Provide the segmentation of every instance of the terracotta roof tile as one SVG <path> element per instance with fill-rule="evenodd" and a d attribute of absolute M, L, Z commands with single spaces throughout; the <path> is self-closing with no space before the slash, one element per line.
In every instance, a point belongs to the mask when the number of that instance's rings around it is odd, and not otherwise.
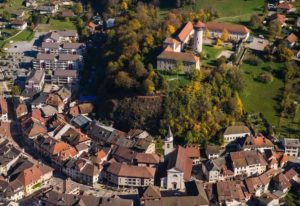
<path fill-rule="evenodd" d="M 192 22 L 187 22 L 183 28 L 178 35 L 178 39 L 182 42 L 184 42 L 187 37 L 189 36 L 193 29 L 193 26 Z"/>

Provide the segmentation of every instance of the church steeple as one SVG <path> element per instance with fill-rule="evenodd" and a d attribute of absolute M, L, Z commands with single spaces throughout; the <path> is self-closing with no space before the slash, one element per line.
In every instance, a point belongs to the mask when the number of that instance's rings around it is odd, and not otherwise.
<path fill-rule="evenodd" d="M 165 138 L 165 141 L 173 141 L 174 137 L 173 138 L 173 134 L 169 125 L 168 129 L 168 133 Z"/>
<path fill-rule="evenodd" d="M 173 150 L 174 152 L 173 141 L 174 139 L 173 134 L 171 130 L 170 126 L 169 126 L 167 135 L 165 136 L 164 143 L 164 156 L 165 156 L 172 152 Z"/>

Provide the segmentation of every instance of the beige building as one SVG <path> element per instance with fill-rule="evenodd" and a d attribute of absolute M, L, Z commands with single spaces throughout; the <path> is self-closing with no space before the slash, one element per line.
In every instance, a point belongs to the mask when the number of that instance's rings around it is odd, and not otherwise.
<path fill-rule="evenodd" d="M 251 176 L 255 174 L 257 175 L 261 174 L 266 171 L 268 165 L 266 161 L 260 152 L 252 150 L 253 151 L 244 151 L 232 152 L 230 153 L 230 157 L 232 162 L 232 166 L 234 170 L 234 176 L 247 176 L 247 177 Z"/>
<path fill-rule="evenodd" d="M 162 70 L 169 71 L 174 70 L 174 68 L 182 66 L 183 71 L 186 72 L 190 72 L 194 70 L 195 69 L 200 70 L 200 61 L 199 57 L 196 56 L 191 53 L 177 52 L 172 51 L 168 46 L 157 58 L 157 66 L 158 70 Z"/>
<path fill-rule="evenodd" d="M 154 180 L 156 169 L 154 168 L 149 167 L 145 167 L 133 166 L 120 163 L 112 162 L 107 169 L 104 174 L 104 179 L 105 179 L 109 182 L 119 187 L 119 186 L 124 187 L 144 187 L 152 185 L 154 185 Z"/>

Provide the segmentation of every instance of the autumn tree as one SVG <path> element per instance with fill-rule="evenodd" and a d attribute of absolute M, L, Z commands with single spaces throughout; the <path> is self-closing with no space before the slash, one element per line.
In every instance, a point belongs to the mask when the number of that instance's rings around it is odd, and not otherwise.
<path fill-rule="evenodd" d="M 291 61 L 293 58 L 294 54 L 292 50 L 283 45 L 280 45 L 277 54 L 278 52 L 278 56 L 281 62 L 282 60 L 282 62 Z"/>
<path fill-rule="evenodd" d="M 134 81 L 129 75 L 127 72 L 121 71 L 116 75 L 115 81 L 115 85 L 119 87 L 129 89 L 133 87 Z"/>
<path fill-rule="evenodd" d="M 270 40 L 274 40 L 279 34 L 280 36 L 281 30 L 281 26 L 280 22 L 276 19 L 272 21 L 271 21 L 269 25 L 269 38 Z"/>
<path fill-rule="evenodd" d="M 229 40 L 229 33 L 227 29 L 224 29 L 221 35 L 220 39 L 225 42 Z"/>
<path fill-rule="evenodd" d="M 208 39 L 210 37 L 210 33 L 208 29 L 206 28 L 205 28 L 203 36 L 204 39 Z"/>
<path fill-rule="evenodd" d="M 77 2 L 74 7 L 74 13 L 78 15 L 82 14 L 83 12 L 83 7 L 81 3 L 79 2 Z"/>

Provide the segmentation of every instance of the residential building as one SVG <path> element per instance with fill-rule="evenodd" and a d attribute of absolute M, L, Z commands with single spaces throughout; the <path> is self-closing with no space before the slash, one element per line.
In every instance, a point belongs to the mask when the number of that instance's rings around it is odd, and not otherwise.
<path fill-rule="evenodd" d="M 78 71 L 74 70 L 56 69 L 51 79 L 51 83 L 53 84 L 60 85 L 76 85 L 77 83 L 77 72 Z"/>
<path fill-rule="evenodd" d="M 258 175 L 266 171 L 268 165 L 266 161 L 260 152 L 255 150 L 256 151 L 250 150 L 252 151 L 244 151 L 232 152 L 230 153 L 230 157 L 232 162 L 232 166 L 234 170 L 234 175 L 237 176 L 247 176 L 247 177 L 251 176 L 255 174 Z"/>
<path fill-rule="evenodd" d="M 287 154 L 283 152 L 279 152 L 269 149 L 270 150 L 265 150 L 265 152 L 264 154 L 269 166 L 268 167 L 268 168 L 273 169 L 278 169 L 283 167 L 287 163 L 289 158 Z"/>
<path fill-rule="evenodd" d="M 248 200 L 249 200 L 251 196 L 248 192 L 247 188 L 246 187 L 242 181 L 226 181 L 224 182 L 220 182 L 216 183 L 217 191 L 217 199 L 219 203 L 220 204 L 224 204 L 228 206 L 245 205 Z"/>
<path fill-rule="evenodd" d="M 26 85 L 25 87 L 29 89 L 34 89 L 38 91 L 41 91 L 43 88 L 45 80 L 45 71 L 42 69 L 38 69 L 40 70 L 35 70 L 31 71 L 26 81 Z"/>
<path fill-rule="evenodd" d="M 34 205 L 42 205 L 51 206 L 59 204 L 60 205 L 66 205 L 71 206 L 75 205 L 86 206 L 86 205 L 91 206 L 133 206 L 133 200 L 131 200 L 123 199 L 117 196 L 105 197 L 98 197 L 90 195 L 81 195 L 67 194 L 63 194 L 59 192 L 51 190 L 49 192 L 49 190 L 37 194 L 33 197 L 32 201 Z"/>
<path fill-rule="evenodd" d="M 156 169 L 151 167 L 142 167 L 123 164 L 122 163 L 112 162 L 105 171 L 104 175 L 104 179 L 106 180 L 110 183 L 115 185 L 119 187 L 144 187 L 152 185 L 154 185 L 154 180 Z"/>
<path fill-rule="evenodd" d="M 272 141 L 265 137 L 261 135 L 254 136 L 248 135 L 250 136 L 245 137 L 245 139 L 242 145 L 242 149 L 245 151 L 253 150 L 257 150 L 264 154 L 265 150 L 272 150 L 274 147 L 274 143 L 273 145 Z"/>
<path fill-rule="evenodd" d="M 263 194 L 268 192 L 269 185 L 271 180 L 271 178 L 267 176 L 268 175 L 264 173 L 256 177 L 247 178 L 245 181 L 247 188 L 250 194 L 252 194 L 258 197 L 262 196 Z"/>
<path fill-rule="evenodd" d="M 292 186 L 289 180 L 285 174 L 281 173 L 277 175 L 273 178 L 274 188 L 283 192 L 283 193 L 287 193 L 291 188 Z"/>
<path fill-rule="evenodd" d="M 57 56 L 53 54 L 49 54 L 39 53 L 36 58 L 32 60 L 34 70 L 35 69 L 44 69 L 49 70 L 49 69 L 53 70 L 60 69 L 73 70 L 77 70 L 81 69 L 83 65 L 82 61 L 82 57 L 80 55 L 72 54 L 60 54 Z"/>
<path fill-rule="evenodd" d="M 8 121 L 8 106 L 7 101 L 5 97 L 1 95 L 0 98 L 0 121 Z"/>
<path fill-rule="evenodd" d="M 210 203 L 206 194 L 203 184 L 199 183 L 200 182 L 190 181 L 192 182 L 188 182 L 186 187 L 187 189 L 186 193 L 181 195 L 182 194 L 170 195 L 162 195 L 158 187 L 152 186 L 147 187 L 142 193 L 140 196 L 140 201 L 141 205 L 148 206 L 165 206 L 184 205 L 188 206 L 189 205 L 206 206 L 210 205 Z"/>
<path fill-rule="evenodd" d="M 39 50 L 41 53 L 52 54 L 58 54 L 62 53 L 67 54 L 71 54 L 84 55 L 86 51 L 86 47 L 84 43 L 72 43 L 66 42 L 62 43 L 56 42 L 43 42 Z"/>
<path fill-rule="evenodd" d="M 22 117 L 23 117 L 28 114 L 28 110 L 27 106 L 25 102 L 20 101 L 15 107 L 15 114 L 18 119 Z"/>
<path fill-rule="evenodd" d="M 47 5 L 43 5 L 38 7 L 36 10 L 38 10 L 40 14 L 55 14 L 58 10 L 59 6 L 58 8 L 58 4 L 49 4 Z"/>
<path fill-rule="evenodd" d="M 0 179 L 0 202 L 1 200 L 12 201 L 18 201 L 23 198 L 24 198 L 25 194 L 24 195 L 24 190 L 23 185 L 19 182 L 15 180 L 15 181 L 10 182 Z"/>
<path fill-rule="evenodd" d="M 188 158 L 192 159 L 193 163 L 193 165 L 197 165 L 201 164 L 200 151 L 199 145 L 187 145 L 185 149 L 186 149 L 186 154 Z"/>
<path fill-rule="evenodd" d="M 44 42 L 60 43 L 67 42 L 72 43 L 70 42 L 75 42 L 79 39 L 78 34 L 75 30 L 66 30 L 64 31 L 53 31 L 48 33 L 44 36 L 43 41 Z"/>
<path fill-rule="evenodd" d="M 34 141 L 34 149 L 40 154 L 41 154 L 49 160 L 51 161 L 54 166 L 58 166 L 61 167 L 65 162 L 71 158 L 76 156 L 77 152 L 75 148 L 68 144 L 62 141 L 57 140 L 53 138 L 45 136 L 38 136 Z"/>
<path fill-rule="evenodd" d="M 102 169 L 102 166 L 99 166 L 94 164 L 88 160 L 84 158 L 79 158 L 77 159 L 71 159 L 67 161 L 64 165 L 62 169 L 63 172 L 72 179 L 80 183 L 92 186 L 98 182 L 100 173 Z"/>
<path fill-rule="evenodd" d="M 218 157 L 220 158 L 212 159 L 208 160 L 202 164 L 202 170 L 205 177 L 208 182 L 216 182 L 228 180 L 232 179 L 234 177 L 234 173 L 230 168 L 228 164 L 229 161 L 224 157 Z"/>
<path fill-rule="evenodd" d="M 297 34 L 296 36 L 294 33 L 292 33 L 286 37 L 286 41 L 289 48 L 290 48 L 294 47 L 298 40 Z"/>
<path fill-rule="evenodd" d="M 283 146 L 284 144 L 284 149 L 285 153 L 289 156 L 296 157 L 298 157 L 300 142 L 299 144 L 299 139 L 285 138 L 284 137 Z"/>
<path fill-rule="evenodd" d="M 143 166 L 148 167 L 152 167 L 157 168 L 158 165 L 160 161 L 160 157 L 156 154 L 151 154 L 141 153 L 133 151 L 128 148 L 124 147 L 117 147 L 113 153 L 112 156 L 119 162 L 123 162 L 132 165 Z"/>
<path fill-rule="evenodd" d="M 206 151 L 206 155 L 208 159 L 212 159 L 219 158 L 221 153 L 222 153 L 222 150 L 220 146 L 216 145 L 207 145 L 206 148 L 205 153 Z"/>
<path fill-rule="evenodd" d="M 220 38 L 221 37 L 223 32 L 226 31 L 228 32 L 230 41 L 246 41 L 250 35 L 250 30 L 246 27 L 244 25 L 236 24 L 223 23 L 215 22 L 207 22 L 205 25 L 205 26 L 208 30 L 210 34 L 210 37 L 216 38 Z"/>
<path fill-rule="evenodd" d="M 26 22 L 22 20 L 16 19 L 17 20 L 13 20 L 11 23 L 11 28 L 14 29 L 23 30 L 27 28 L 27 22 Z"/>
<path fill-rule="evenodd" d="M 41 186 L 46 185 L 47 185 L 49 180 L 52 178 L 53 174 L 53 169 L 43 164 L 35 164 L 35 165 L 20 171 L 17 175 L 15 180 L 19 182 L 20 182 L 24 189 L 25 194 L 26 196 L 31 194 L 37 190 L 41 188 Z"/>
<path fill-rule="evenodd" d="M 228 143 L 233 141 L 237 139 L 237 138 L 241 138 L 245 137 L 252 134 L 249 129 L 249 128 L 243 125 L 233 125 L 235 126 L 231 126 L 227 127 L 224 133 L 224 141 Z"/>
<path fill-rule="evenodd" d="M 5 176 L 7 175 L 9 170 L 21 156 L 22 155 L 22 151 L 20 151 L 11 144 L 8 140 L 4 138 L 0 138 L 0 175 L 4 175 Z"/>
<path fill-rule="evenodd" d="M 275 195 L 271 193 L 267 193 L 258 198 L 259 204 L 258 202 L 259 206 L 275 206 L 280 205 L 279 199 L 280 198 Z"/>

